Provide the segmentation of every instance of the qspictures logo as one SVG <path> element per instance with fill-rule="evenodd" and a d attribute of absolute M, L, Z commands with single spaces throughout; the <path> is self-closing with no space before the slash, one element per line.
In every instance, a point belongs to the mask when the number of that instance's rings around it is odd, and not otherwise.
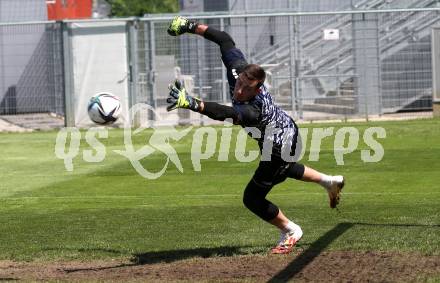
<path fill-rule="evenodd" d="M 297 134 L 294 129 L 281 131 L 275 127 L 268 125 L 263 132 L 254 127 L 241 128 L 234 136 L 231 121 L 225 121 L 223 127 L 189 127 L 178 130 L 173 126 L 151 127 L 153 121 L 146 121 L 137 128 L 132 128 L 133 122 L 128 120 L 124 125 L 124 147 L 113 152 L 127 158 L 138 174 L 147 179 L 156 179 L 164 175 L 171 162 L 182 174 L 184 170 L 178 151 L 174 147 L 184 138 L 192 133 L 190 155 L 193 171 L 202 171 L 201 161 L 211 158 L 217 153 L 218 162 L 228 161 L 234 158 L 238 162 L 251 162 L 259 158 L 263 160 L 270 160 L 277 137 L 282 140 L 281 156 L 285 161 L 292 162 L 300 161 L 306 158 L 308 162 L 317 162 L 320 158 L 322 140 L 334 137 L 333 146 L 333 154 L 336 165 L 345 165 L 344 156 L 354 153 L 358 148 L 362 140 L 366 147 L 359 151 L 359 157 L 362 162 L 369 163 L 382 161 L 385 151 L 379 140 L 386 138 L 386 130 L 381 127 L 369 127 L 362 132 L 354 127 L 342 127 L 337 130 L 333 127 L 321 128 L 300 128 Z M 78 128 L 72 127 L 61 128 L 57 135 L 55 147 L 55 153 L 56 157 L 63 160 L 67 171 L 74 171 L 73 160 L 80 155 L 80 147 L 83 137 Z M 107 151 L 101 140 L 108 138 L 108 129 L 104 127 L 92 127 L 85 132 L 84 140 L 87 144 L 87 148 L 82 151 L 82 159 L 86 162 L 96 163 L 105 162 Z M 155 153 L 160 153 L 164 155 L 164 164 L 160 170 L 153 172 L 146 169 L 142 164 L 148 164 L 148 157 Z M 156 120 L 162 120 L 160 116 L 151 106 L 144 104 L 136 104 L 129 110 L 129 117 L 135 117 L 140 114 L 154 113 Z M 247 150 L 247 136 L 264 140 L 261 150 Z M 135 146 L 132 137 L 140 134 L 149 128 L 149 138 L 147 143 Z M 297 141 L 294 154 L 291 152 L 293 136 L 297 135 Z M 306 157 L 306 144 L 310 144 L 309 153 Z"/>

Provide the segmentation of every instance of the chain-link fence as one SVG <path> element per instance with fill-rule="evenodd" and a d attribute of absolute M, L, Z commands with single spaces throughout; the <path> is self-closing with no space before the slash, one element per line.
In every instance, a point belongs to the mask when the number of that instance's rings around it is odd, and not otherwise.
<path fill-rule="evenodd" d="M 195 19 L 212 27 L 227 31 L 234 39 L 237 47 L 242 50 L 249 62 L 262 65 L 268 73 L 266 84 L 277 103 L 296 119 L 309 120 L 385 117 L 399 115 L 415 116 L 432 114 L 431 30 L 440 22 L 440 8 L 424 8 L 420 9 L 302 13 L 294 12 L 255 14 L 198 14 Z M 157 16 L 137 19 L 126 19 L 126 45 L 114 44 L 120 48 L 125 48 L 124 52 L 98 53 L 93 56 L 101 56 L 97 62 L 126 61 L 126 70 L 118 70 L 126 73 L 127 93 L 114 93 L 126 98 L 128 106 L 141 102 L 153 106 L 162 118 L 150 117 L 160 123 L 204 123 L 210 121 L 199 114 L 187 111 L 166 112 L 167 85 L 177 78 L 183 80 L 191 93 L 203 99 L 228 104 L 230 100 L 225 71 L 218 46 L 200 36 L 190 35 L 172 37 L 165 33 L 172 16 Z M 89 39 L 100 38 L 111 33 L 110 29 L 98 25 L 90 32 L 78 32 L 81 27 L 73 22 L 63 23 L 47 23 L 0 25 L 0 115 L 24 113 L 49 112 L 63 115 L 81 91 L 101 77 L 116 73 L 110 64 L 108 68 L 101 68 L 99 72 L 80 77 L 76 76 L 72 66 L 78 65 L 78 48 L 72 48 L 72 29 Z M 113 82 L 120 86 L 124 78 Z M 66 117 L 66 121 L 76 121 L 71 117 Z M 81 55 L 92 53 L 85 49 Z M 74 115 L 71 111 L 67 111 L 68 116 Z"/>
<path fill-rule="evenodd" d="M 37 112 L 51 112 L 64 115 L 63 67 L 62 56 L 62 42 L 60 30 L 60 25 L 56 23 L 49 23 L 43 24 L 37 23 L 35 24 L 21 24 L 0 26 L 0 115 L 11 114 Z"/>
<path fill-rule="evenodd" d="M 277 104 L 290 113 L 295 119 L 344 119 L 358 117 L 369 118 L 381 116 L 392 116 L 398 113 L 409 116 L 426 115 L 426 111 L 432 111 L 431 29 L 440 21 L 439 12 L 435 9 L 417 9 L 413 10 L 394 10 L 333 13 L 278 13 L 270 15 L 251 15 L 203 16 L 194 19 L 230 33 L 250 63 L 256 63 L 264 66 L 268 74 L 267 84 Z M 140 25 L 149 28 L 154 37 L 153 50 L 148 48 L 149 58 L 153 59 L 146 71 L 145 77 L 150 78 L 150 88 L 156 89 L 148 99 L 154 99 L 155 105 L 166 118 L 168 114 L 164 111 L 167 85 L 174 77 L 179 77 L 192 86 L 192 93 L 204 99 L 224 103 L 230 102 L 225 74 L 218 47 L 201 37 L 190 35 L 177 38 L 169 37 L 165 32 L 170 18 L 142 19 Z M 200 117 L 192 115 L 193 120 Z"/>

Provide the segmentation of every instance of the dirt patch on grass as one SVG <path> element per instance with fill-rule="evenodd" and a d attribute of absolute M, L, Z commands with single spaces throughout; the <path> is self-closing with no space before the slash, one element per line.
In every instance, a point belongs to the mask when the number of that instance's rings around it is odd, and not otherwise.
<path fill-rule="evenodd" d="M 113 281 L 118 282 L 137 281 L 152 282 L 186 281 L 190 282 L 199 281 L 205 281 L 236 282 L 241 281 L 260 282 L 264 281 L 283 282 L 292 279 L 296 281 L 349 282 L 369 281 L 376 282 L 392 282 L 423 281 L 431 277 L 440 278 L 440 256 L 426 256 L 413 253 L 409 254 L 382 252 L 351 252 L 339 251 L 337 252 L 324 252 L 319 254 L 307 253 L 298 253 L 285 256 L 263 255 L 245 255 L 225 257 L 194 258 L 169 262 L 145 263 L 109 261 L 77 262 L 31 263 L 21 263 L 9 261 L 0 261 L 0 280 L 41 280 L 90 281 Z"/>

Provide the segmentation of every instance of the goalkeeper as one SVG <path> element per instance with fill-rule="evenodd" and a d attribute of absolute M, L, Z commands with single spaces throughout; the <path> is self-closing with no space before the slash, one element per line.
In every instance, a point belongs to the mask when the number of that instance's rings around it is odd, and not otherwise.
<path fill-rule="evenodd" d="M 258 64 L 248 64 L 240 50 L 236 48 L 233 40 L 227 32 L 220 31 L 206 25 L 178 16 L 173 19 L 167 31 L 171 36 L 178 36 L 186 33 L 197 34 L 219 45 L 223 62 L 227 70 L 227 75 L 232 103 L 232 107 L 219 104 L 214 102 L 202 101 L 191 96 L 186 91 L 183 85 L 177 80 L 174 85 L 170 85 L 170 97 L 166 100 L 169 104 L 168 111 L 178 108 L 186 108 L 220 121 L 227 119 L 232 119 L 233 123 L 246 127 L 255 127 L 261 132 L 260 137 L 256 138 L 263 156 L 264 134 L 267 128 L 281 129 L 271 136 L 272 146 L 269 159 L 262 158 L 252 178 L 244 190 L 243 202 L 246 207 L 262 219 L 279 228 L 281 235 L 279 242 L 270 252 L 277 254 L 283 254 L 291 252 L 294 246 L 300 239 L 303 233 L 300 226 L 288 219 L 276 205 L 266 199 L 266 196 L 273 187 L 289 178 L 320 184 L 328 193 L 331 208 L 335 208 L 339 204 L 340 192 L 344 185 L 344 178 L 340 176 L 329 176 L 296 162 L 289 162 L 282 159 L 283 147 L 288 146 L 290 151 L 294 154 L 298 135 L 298 127 L 291 117 L 274 103 L 270 94 L 264 85 L 266 73 Z"/>

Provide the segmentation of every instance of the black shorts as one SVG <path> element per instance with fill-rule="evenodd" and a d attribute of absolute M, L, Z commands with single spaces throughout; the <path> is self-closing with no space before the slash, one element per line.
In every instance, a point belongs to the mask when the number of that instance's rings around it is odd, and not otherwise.
<path fill-rule="evenodd" d="M 253 180 L 261 186 L 271 188 L 276 185 L 286 180 L 287 177 L 298 179 L 302 178 L 304 171 L 304 166 L 298 163 L 285 161 L 281 156 L 281 149 L 274 146 L 272 150 L 270 161 L 260 161 L 258 168 L 257 168 L 253 177 Z M 301 146 L 297 147 L 298 135 L 299 131 L 296 127 L 296 132 L 293 138 L 291 152 L 291 154 L 295 154 L 297 150 L 301 150 Z M 263 146 L 264 145 L 260 144 L 260 152 Z"/>
<path fill-rule="evenodd" d="M 276 156 L 272 156 L 271 161 L 260 161 L 259 165 L 255 172 L 253 176 L 253 180 L 260 186 L 265 187 L 269 189 L 278 184 L 286 180 L 288 176 L 289 167 L 294 165 L 294 163 L 287 162 Z"/>

